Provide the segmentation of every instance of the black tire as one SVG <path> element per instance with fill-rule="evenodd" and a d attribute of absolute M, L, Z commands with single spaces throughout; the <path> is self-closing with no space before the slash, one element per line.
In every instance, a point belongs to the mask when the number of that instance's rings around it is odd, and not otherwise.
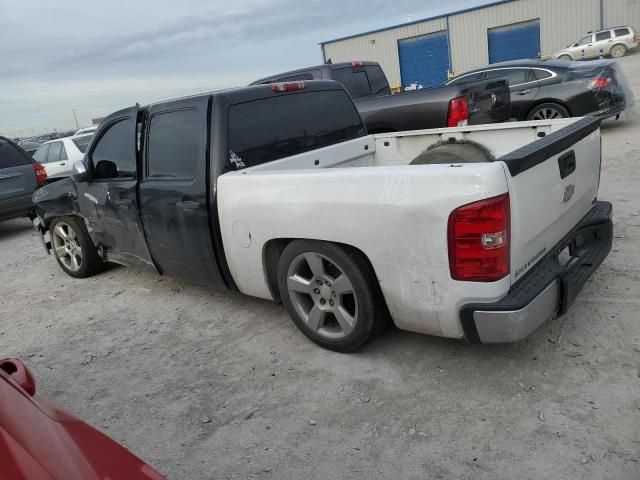
<path fill-rule="evenodd" d="M 571 61 L 573 60 L 571 56 L 564 54 L 566 55 L 560 55 L 558 58 L 558 60 L 565 61 Z"/>
<path fill-rule="evenodd" d="M 549 119 L 566 118 L 570 117 L 569 111 L 563 106 L 557 103 L 548 102 L 536 106 L 529 112 L 527 116 L 527 120 L 540 120 Z"/>
<path fill-rule="evenodd" d="M 281 299 L 290 316 L 296 325 L 307 337 L 320 346 L 334 351 L 346 353 L 355 351 L 367 342 L 387 324 L 388 314 L 377 279 L 369 263 L 361 253 L 350 247 L 325 242 L 306 240 L 294 240 L 284 250 L 278 263 L 278 283 Z M 336 292 L 328 293 L 331 288 L 328 282 L 319 286 L 327 292 L 317 294 L 299 293 L 289 289 L 289 273 L 298 263 L 302 264 L 307 255 L 322 257 L 322 268 L 328 280 L 332 281 L 344 274 L 353 292 L 337 296 L 335 307 L 328 307 L 325 298 L 336 298 Z M 340 308 L 348 301 L 353 305 L 349 308 L 354 312 L 352 328 L 348 333 L 344 333 L 343 325 L 333 313 L 329 312 L 323 314 L 320 328 L 310 328 L 300 309 L 304 309 L 305 297 L 309 311 L 316 308 Z M 318 277 L 309 268 L 310 284 L 314 290 L 318 290 L 316 282 Z M 343 336 L 338 338 L 334 335 L 334 331 L 341 330 Z M 318 305 L 324 300 L 323 307 Z"/>
<path fill-rule="evenodd" d="M 69 275 L 76 278 L 84 278 L 92 276 L 99 272 L 103 269 L 104 264 L 95 247 L 90 237 L 85 224 L 81 218 L 75 217 L 60 217 L 53 220 L 49 226 L 49 230 L 51 234 L 51 239 L 53 254 L 63 271 Z M 68 233 L 70 228 L 75 236 L 75 242 L 74 247 L 80 249 L 81 257 L 76 270 L 71 261 L 61 257 L 56 246 L 56 241 L 54 237 L 59 236 L 57 226 Z"/>

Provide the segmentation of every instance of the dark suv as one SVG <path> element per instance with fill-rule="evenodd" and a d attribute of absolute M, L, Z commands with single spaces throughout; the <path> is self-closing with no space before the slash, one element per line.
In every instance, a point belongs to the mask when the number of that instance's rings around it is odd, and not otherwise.
<path fill-rule="evenodd" d="M 0 221 L 8 220 L 21 217 L 27 217 L 33 215 L 33 206 L 32 197 L 33 193 L 38 187 L 46 182 L 47 177 L 44 168 L 16 144 L 7 138 L 0 137 Z"/>

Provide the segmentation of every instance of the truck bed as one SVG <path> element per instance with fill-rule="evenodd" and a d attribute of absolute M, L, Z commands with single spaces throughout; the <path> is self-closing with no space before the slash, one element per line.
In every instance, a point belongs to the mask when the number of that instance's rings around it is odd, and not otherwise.
<path fill-rule="evenodd" d="M 297 169 L 318 169 L 344 167 L 388 166 L 409 165 L 418 155 L 434 145 L 451 141 L 468 141 L 481 144 L 497 159 L 550 134 L 580 121 L 579 117 L 554 120 L 518 122 L 399 132 L 376 134 L 260 165 L 244 170 L 248 173 Z"/>
<path fill-rule="evenodd" d="M 424 333 L 454 337 L 462 336 L 458 313 L 465 303 L 497 301 L 589 212 L 597 194 L 600 164 L 600 139 L 597 121 L 585 118 L 499 124 L 372 135 L 223 175 L 218 180 L 220 218 L 227 258 L 231 258 L 230 269 L 243 293 L 265 298 L 273 298 L 263 275 L 251 265 L 261 264 L 264 245 L 274 238 L 312 238 L 358 246 L 371 261 L 396 325 L 403 329 Z M 450 213 L 459 206 L 509 193 L 511 208 L 510 249 L 510 274 L 498 281 L 485 283 L 456 281 L 451 278 L 447 253 L 447 223 Z M 409 165 L 414 158 L 431 146 L 452 139 L 477 142 L 488 150 L 494 160 L 485 163 Z M 558 163 L 567 153 L 574 157 L 574 169 L 562 179 Z M 249 232 L 251 247 L 242 247 L 238 232 Z"/>

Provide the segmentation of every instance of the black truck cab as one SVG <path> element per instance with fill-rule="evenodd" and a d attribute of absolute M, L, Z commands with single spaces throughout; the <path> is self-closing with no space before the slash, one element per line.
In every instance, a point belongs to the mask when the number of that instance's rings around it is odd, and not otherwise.
<path fill-rule="evenodd" d="M 120 110 L 108 116 L 99 127 L 77 174 L 38 190 L 34 196 L 37 212 L 36 227 L 43 235 L 47 251 L 55 247 L 50 230 L 57 218 L 72 217 L 84 225 L 101 260 L 132 266 L 153 268 L 161 273 L 202 284 L 235 287 L 224 254 L 218 219 L 216 179 L 225 173 L 366 135 L 366 130 L 349 96 L 337 82 L 323 81 L 258 86 L 222 91 Z M 74 276 L 89 276 L 81 271 Z"/>

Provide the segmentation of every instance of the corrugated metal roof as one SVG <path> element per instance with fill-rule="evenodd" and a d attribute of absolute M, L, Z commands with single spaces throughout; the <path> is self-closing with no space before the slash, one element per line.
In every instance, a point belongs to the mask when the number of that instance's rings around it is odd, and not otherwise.
<path fill-rule="evenodd" d="M 486 8 L 498 5 L 512 2 L 517 0 L 498 0 L 486 4 L 459 10 L 452 12 L 403 23 L 360 33 L 337 38 L 325 41 L 319 43 L 319 45 L 324 45 L 335 42 L 363 36 L 386 31 L 406 26 L 438 19 L 461 14 Z"/>

